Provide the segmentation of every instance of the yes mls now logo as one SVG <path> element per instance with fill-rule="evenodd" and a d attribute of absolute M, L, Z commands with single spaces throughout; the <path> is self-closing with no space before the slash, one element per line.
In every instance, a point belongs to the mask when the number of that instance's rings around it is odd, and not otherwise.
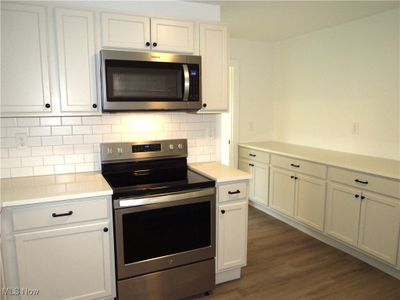
<path fill-rule="evenodd" d="M 1 289 L 1 294 L 7 296 L 19 296 L 23 295 L 28 296 L 35 296 L 39 295 L 40 290 L 39 289 L 25 288 L 13 288 L 7 287 Z"/>

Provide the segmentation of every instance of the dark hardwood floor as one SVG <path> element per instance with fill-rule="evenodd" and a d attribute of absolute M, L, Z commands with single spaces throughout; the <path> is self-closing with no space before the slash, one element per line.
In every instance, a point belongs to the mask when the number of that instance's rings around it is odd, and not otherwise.
<path fill-rule="evenodd" d="M 248 257 L 247 267 L 243 268 L 241 279 L 219 285 L 215 288 L 211 295 L 202 299 L 278 299 L 282 300 L 291 299 L 370 299 L 378 300 L 385 299 L 400 299 L 400 281 L 347 254 L 321 242 L 276 219 L 249 206 Z"/>

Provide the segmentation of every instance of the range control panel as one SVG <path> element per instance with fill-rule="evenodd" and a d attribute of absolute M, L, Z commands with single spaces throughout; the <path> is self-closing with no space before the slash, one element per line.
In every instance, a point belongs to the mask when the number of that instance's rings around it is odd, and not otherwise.
<path fill-rule="evenodd" d="M 187 157 L 187 139 L 175 139 L 173 140 L 150 141 L 140 142 L 110 143 L 105 143 L 101 144 L 101 159 L 103 163 L 124 160 L 140 160 L 160 158 L 181 157 Z"/>

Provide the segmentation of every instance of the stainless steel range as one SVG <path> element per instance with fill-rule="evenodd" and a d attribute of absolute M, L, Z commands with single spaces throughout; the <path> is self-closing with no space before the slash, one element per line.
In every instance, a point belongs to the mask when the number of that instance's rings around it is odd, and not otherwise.
<path fill-rule="evenodd" d="M 187 141 L 181 139 L 132 143 L 110 143 L 101 145 L 102 173 L 113 189 L 114 225 L 116 257 L 117 289 L 118 299 L 178 299 L 207 292 L 213 289 L 215 284 L 215 182 L 192 171 L 187 168 Z"/>

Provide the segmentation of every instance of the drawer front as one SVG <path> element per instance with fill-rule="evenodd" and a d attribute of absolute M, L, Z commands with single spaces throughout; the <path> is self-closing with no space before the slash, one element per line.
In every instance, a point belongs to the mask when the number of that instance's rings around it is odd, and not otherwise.
<path fill-rule="evenodd" d="M 330 167 L 328 171 L 328 177 L 330 180 L 367 190 L 390 196 L 397 198 L 400 198 L 400 182 L 393 180 L 367 174 L 359 172 L 342 169 L 340 168 Z"/>
<path fill-rule="evenodd" d="M 254 150 L 247 148 L 240 147 L 239 150 L 239 156 L 243 158 L 246 158 L 250 160 L 257 161 L 268 164 L 270 161 L 270 154 L 266 152 Z"/>
<path fill-rule="evenodd" d="M 12 216 L 14 231 L 32 229 L 40 227 L 53 226 L 61 225 L 100 219 L 108 218 L 108 207 L 110 199 L 106 198 L 97 198 L 99 199 L 83 200 L 77 200 L 60 203 L 35 206 L 20 208 L 15 208 L 12 213 Z"/>
<path fill-rule="evenodd" d="M 319 164 L 287 157 L 271 154 L 271 164 L 275 166 L 281 167 L 296 172 L 298 172 L 321 178 L 326 178 L 327 171 L 327 167 Z"/>
<path fill-rule="evenodd" d="M 218 187 L 218 190 L 219 202 L 222 202 L 235 200 L 242 199 L 247 197 L 247 189 L 248 183 L 244 181 L 243 182 L 239 182 L 235 183 L 222 185 Z"/>

